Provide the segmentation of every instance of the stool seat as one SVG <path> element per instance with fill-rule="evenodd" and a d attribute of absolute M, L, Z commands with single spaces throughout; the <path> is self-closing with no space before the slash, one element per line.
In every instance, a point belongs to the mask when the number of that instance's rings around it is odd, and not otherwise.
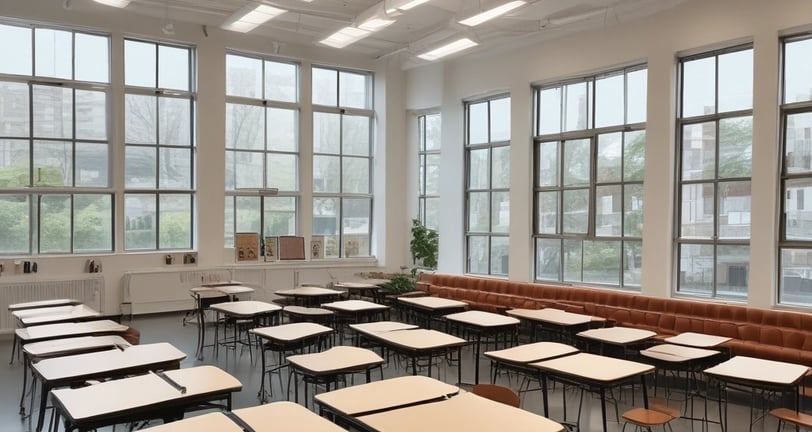
<path fill-rule="evenodd" d="M 647 427 L 664 425 L 674 419 L 672 416 L 662 412 L 651 409 L 641 408 L 635 408 L 625 412 L 622 416 L 623 419 L 628 422 L 640 426 Z"/>
<path fill-rule="evenodd" d="M 786 408 L 778 408 L 770 411 L 770 414 L 775 417 L 781 422 L 785 422 L 808 429 L 812 429 L 812 415 L 807 414 Z"/>
<path fill-rule="evenodd" d="M 681 417 L 681 413 L 680 410 L 674 407 L 668 406 L 667 401 L 661 398 L 649 398 L 649 409 L 654 411 L 658 411 L 666 414 L 676 419 Z"/>

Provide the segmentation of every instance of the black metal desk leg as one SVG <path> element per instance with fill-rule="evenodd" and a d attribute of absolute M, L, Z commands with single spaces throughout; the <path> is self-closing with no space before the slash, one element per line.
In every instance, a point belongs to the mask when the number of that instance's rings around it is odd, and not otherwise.
<path fill-rule="evenodd" d="M 475 350 L 475 384 L 479 384 L 479 368 L 480 362 L 479 358 L 481 346 L 481 332 L 477 332 L 477 340 Z"/>
<path fill-rule="evenodd" d="M 601 386 L 600 393 L 601 403 L 602 421 L 603 431 L 605 432 L 608 430 L 607 427 L 606 403 L 605 398 L 605 389 Z"/>
<path fill-rule="evenodd" d="M 540 373 L 540 378 L 542 390 L 544 416 L 549 417 L 548 395 L 547 384 L 547 380 L 546 375 Z"/>

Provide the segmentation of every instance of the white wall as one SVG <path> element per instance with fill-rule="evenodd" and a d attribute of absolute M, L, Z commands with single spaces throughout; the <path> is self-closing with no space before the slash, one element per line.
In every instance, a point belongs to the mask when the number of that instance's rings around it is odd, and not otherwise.
<path fill-rule="evenodd" d="M 676 77 L 676 59 L 679 54 L 717 48 L 734 42 L 754 41 L 754 133 L 752 189 L 753 197 L 749 305 L 767 307 L 774 305 L 776 286 L 777 198 L 778 130 L 778 37 L 792 29 L 812 25 L 812 9 L 808 0 L 705 0 L 692 1 L 648 19 L 545 42 L 523 41 L 520 48 L 495 50 L 446 62 L 442 67 L 432 66 L 410 70 L 407 75 L 406 109 L 413 110 L 434 106 L 442 108 L 441 194 L 442 198 L 440 272 L 461 272 L 463 268 L 463 119 L 462 100 L 500 91 L 510 91 L 512 97 L 510 279 L 528 281 L 533 279 L 533 250 L 529 240 L 532 234 L 532 84 L 557 80 L 639 62 L 648 62 L 648 112 L 646 157 L 642 293 L 664 297 L 672 294 L 674 249 L 673 240 Z M 416 140 L 409 140 L 416 154 Z"/>

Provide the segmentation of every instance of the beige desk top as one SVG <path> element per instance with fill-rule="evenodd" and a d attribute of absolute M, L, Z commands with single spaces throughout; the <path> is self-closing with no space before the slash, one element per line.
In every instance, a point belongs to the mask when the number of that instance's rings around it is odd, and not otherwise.
<path fill-rule="evenodd" d="M 703 348 L 710 348 L 715 347 L 731 340 L 732 338 L 691 332 L 686 332 L 678 335 L 666 338 L 665 341 L 672 344 Z"/>
<path fill-rule="evenodd" d="M 759 382 L 774 385 L 793 385 L 798 382 L 811 369 L 806 366 L 790 363 L 755 358 L 744 356 L 736 356 L 728 360 L 710 368 L 705 370 L 705 374 L 721 377 L 725 377 L 740 380 Z"/>
<path fill-rule="evenodd" d="M 324 308 L 310 307 L 306 307 L 291 305 L 283 307 L 284 312 L 296 315 L 309 316 L 319 316 L 332 315 L 335 313 Z"/>
<path fill-rule="evenodd" d="M 353 416 L 359 414 L 386 409 L 443 398 L 449 395 L 457 394 L 460 390 L 457 386 L 450 385 L 433 378 L 417 375 L 419 376 L 403 376 L 349 387 L 321 394 L 315 396 L 316 401 L 342 414 Z"/>
<path fill-rule="evenodd" d="M 640 342 L 657 335 L 655 332 L 647 330 L 623 327 L 609 327 L 607 328 L 602 328 L 586 330 L 578 333 L 577 335 L 586 338 L 602 342 L 613 344 L 624 345 Z"/>
<path fill-rule="evenodd" d="M 351 324 L 349 327 L 359 332 L 367 334 L 386 332 L 401 330 L 409 330 L 418 328 L 418 326 L 394 321 L 379 321 L 375 322 L 356 324 Z"/>
<path fill-rule="evenodd" d="M 143 429 L 140 431 L 149 432 L 245 432 L 242 428 L 221 412 L 216 412 L 187 418 L 169 423 Z"/>
<path fill-rule="evenodd" d="M 240 285 L 237 281 L 233 284 L 205 285 L 199 287 L 191 288 L 190 291 L 194 294 L 204 296 L 208 293 L 214 292 L 232 296 L 242 294 L 247 294 L 255 292 L 256 288 Z"/>
<path fill-rule="evenodd" d="M 79 301 L 74 299 L 51 299 L 49 300 L 44 300 L 12 304 L 8 305 L 8 310 L 13 311 L 36 308 L 50 307 L 55 306 L 74 305 L 83 304 Z"/>
<path fill-rule="evenodd" d="M 59 315 L 69 313 L 79 307 L 85 306 L 83 305 L 61 305 L 59 306 L 49 306 L 25 309 L 12 311 L 12 316 L 16 319 L 20 320 L 24 318 L 28 318 L 46 315 Z"/>
<path fill-rule="evenodd" d="M 51 397 L 59 402 L 66 412 L 75 420 L 87 419 L 169 401 L 190 398 L 206 394 L 241 390 L 242 385 L 236 378 L 216 367 L 207 365 L 164 372 L 167 376 L 179 384 L 186 387 L 186 393 L 183 393 L 157 375 L 149 374 L 105 382 L 91 386 L 75 389 L 58 389 L 52 391 Z"/>
<path fill-rule="evenodd" d="M 46 312 L 42 309 L 31 309 L 14 312 L 15 314 L 20 313 L 38 311 L 43 311 L 43 313 L 18 318 L 23 325 L 26 326 L 42 324 L 86 318 L 96 317 L 101 315 L 101 313 L 85 305 L 78 305 L 74 306 L 66 306 L 46 309 L 53 309 L 70 308 L 60 312 L 54 311 Z"/>
<path fill-rule="evenodd" d="M 272 303 L 249 300 L 242 300 L 244 301 L 239 301 L 220 303 L 214 304 L 210 306 L 211 309 L 231 316 L 247 318 L 254 317 L 254 316 L 282 310 L 282 306 Z"/>
<path fill-rule="evenodd" d="M 61 354 L 69 354 L 73 352 L 89 350 L 96 348 L 111 347 L 128 347 L 131 345 L 120 336 L 112 335 L 104 336 L 85 336 L 81 337 L 51 340 L 47 341 L 30 343 L 23 346 L 23 351 L 34 358 L 50 356 L 55 356 Z"/>
<path fill-rule="evenodd" d="M 563 356 L 580 352 L 577 348 L 565 344 L 554 342 L 539 342 L 517 346 L 503 350 L 484 352 L 485 356 L 492 359 L 515 363 L 530 363 Z"/>
<path fill-rule="evenodd" d="M 392 345 L 408 349 L 417 350 L 435 349 L 438 348 L 460 346 L 468 344 L 467 340 L 435 330 L 419 329 L 399 330 L 370 334 L 377 339 L 388 343 Z"/>
<path fill-rule="evenodd" d="M 32 368 L 46 381 L 62 380 L 110 371 L 117 371 L 142 366 L 183 360 L 187 356 L 169 343 L 157 343 L 153 344 L 135 345 L 123 350 L 116 348 L 110 350 L 45 359 L 33 364 Z"/>
<path fill-rule="evenodd" d="M 288 362 L 295 368 L 301 369 L 313 374 L 327 374 L 360 369 L 375 366 L 383 363 L 384 359 L 369 349 L 347 346 L 336 346 L 328 350 L 318 353 L 296 355 L 287 357 Z"/>
<path fill-rule="evenodd" d="M 530 364 L 530 366 L 546 371 L 584 378 L 592 381 L 605 382 L 611 382 L 652 372 L 656 370 L 654 366 L 646 364 L 587 353 L 578 353 L 572 355 Z"/>
<path fill-rule="evenodd" d="M 343 291 L 334 290 L 320 287 L 304 286 L 292 289 L 282 290 L 275 291 L 275 294 L 282 296 L 305 297 L 312 297 L 338 295 L 344 295 Z"/>
<path fill-rule="evenodd" d="M 379 287 L 379 285 L 374 283 L 368 282 L 340 282 L 333 285 L 340 288 L 344 288 L 350 290 L 355 290 L 374 289 Z"/>
<path fill-rule="evenodd" d="M 251 329 L 250 332 L 264 339 L 282 342 L 292 342 L 312 337 L 333 333 L 335 330 L 329 327 L 315 323 L 303 322 L 292 323 L 275 326 Z"/>
<path fill-rule="evenodd" d="M 399 297 L 398 301 L 402 303 L 424 309 L 435 310 L 454 308 L 467 307 L 467 303 L 460 301 L 437 297 L 425 296 L 427 297 Z"/>
<path fill-rule="evenodd" d="M 514 432 L 560 432 L 564 430 L 563 426 L 537 414 L 484 398 L 471 393 L 464 393 L 442 401 L 432 402 L 360 417 L 358 420 L 380 432 L 447 431 L 488 432 L 507 430 Z"/>
<path fill-rule="evenodd" d="M 595 320 L 592 316 L 567 312 L 559 309 L 549 308 L 535 310 L 527 309 L 513 309 L 506 311 L 506 314 L 517 318 L 554 324 L 561 326 L 573 326 L 587 324 Z"/>
<path fill-rule="evenodd" d="M 233 285 L 242 285 L 242 283 L 238 281 L 230 280 L 228 281 L 215 281 L 201 284 L 201 287 L 219 287 Z"/>
<path fill-rule="evenodd" d="M 445 318 L 452 321 L 469 325 L 480 327 L 494 327 L 514 325 L 517 325 L 521 322 L 516 318 L 489 312 L 474 310 L 445 315 Z"/>
<path fill-rule="evenodd" d="M 342 300 L 344 301 L 339 301 L 322 304 L 321 306 L 328 309 L 346 312 L 355 312 L 379 310 L 389 309 L 388 306 L 375 303 L 364 300 Z"/>
<path fill-rule="evenodd" d="M 124 332 L 128 327 L 114 322 L 110 320 L 100 320 L 75 323 L 64 323 L 40 325 L 17 329 L 15 331 L 19 339 L 25 341 L 52 338 L 52 339 L 74 335 L 75 336 L 87 335 L 97 333 L 103 333 Z"/>
<path fill-rule="evenodd" d="M 719 354 L 719 351 L 691 347 L 678 345 L 666 344 L 662 344 L 653 346 L 647 349 L 639 351 L 644 356 L 668 362 L 677 363 L 688 362 L 693 360 L 697 360 L 713 356 Z"/>

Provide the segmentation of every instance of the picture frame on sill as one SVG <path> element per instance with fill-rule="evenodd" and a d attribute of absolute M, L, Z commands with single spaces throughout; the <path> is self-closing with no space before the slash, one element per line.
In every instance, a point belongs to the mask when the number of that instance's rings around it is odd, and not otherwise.
<path fill-rule="evenodd" d="M 274 262 L 278 260 L 278 237 L 274 236 L 269 236 L 264 238 L 264 258 L 265 262 Z"/>
<path fill-rule="evenodd" d="M 241 233 L 235 233 L 235 262 L 255 262 L 259 260 L 259 234 L 255 232 L 245 232 Z"/>
<path fill-rule="evenodd" d="M 324 236 L 312 236 L 310 244 L 310 259 L 313 260 L 323 259 L 324 255 Z"/>

